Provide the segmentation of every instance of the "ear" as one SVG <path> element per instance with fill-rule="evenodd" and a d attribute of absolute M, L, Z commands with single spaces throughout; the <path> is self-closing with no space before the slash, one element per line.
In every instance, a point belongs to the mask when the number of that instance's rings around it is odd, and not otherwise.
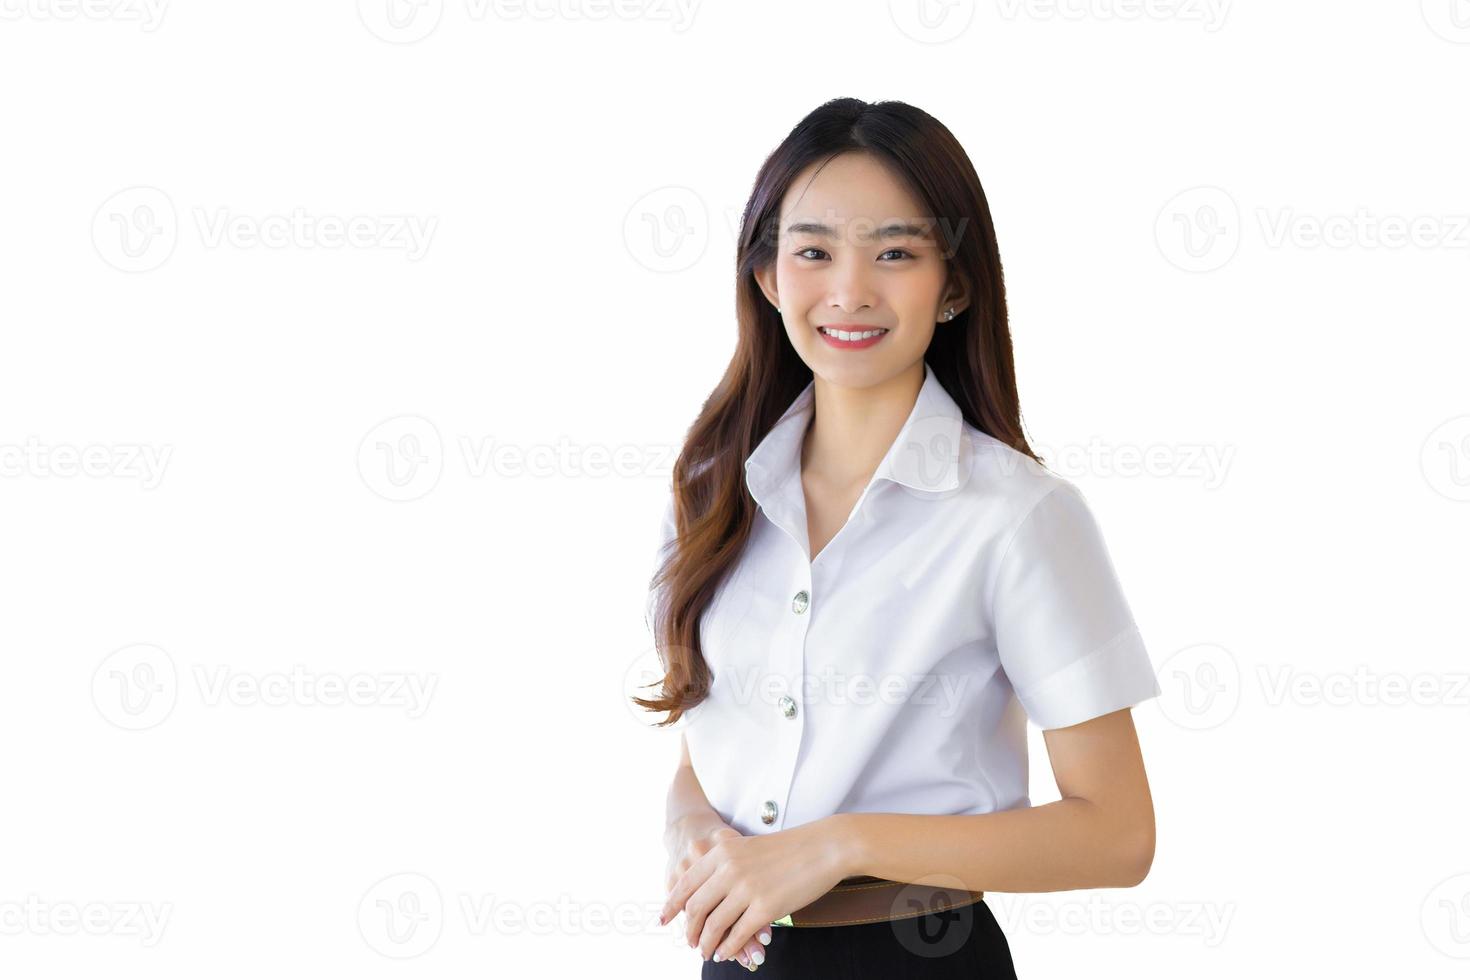
<path fill-rule="evenodd" d="M 951 276 L 944 298 L 939 307 L 940 315 L 945 309 L 953 308 L 957 318 L 970 304 L 970 298 L 968 292 L 960 281 Z"/>
<path fill-rule="evenodd" d="M 779 307 L 779 297 L 776 286 L 775 262 L 754 271 L 754 276 L 759 287 L 772 307 Z"/>

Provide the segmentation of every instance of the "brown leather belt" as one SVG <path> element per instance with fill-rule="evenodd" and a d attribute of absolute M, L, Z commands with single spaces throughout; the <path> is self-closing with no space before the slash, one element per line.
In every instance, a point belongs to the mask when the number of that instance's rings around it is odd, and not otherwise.
<path fill-rule="evenodd" d="M 830 890 L 806 906 L 776 921 L 772 925 L 803 927 L 852 925 L 905 919 L 973 904 L 983 898 L 984 892 L 934 885 L 902 882 L 865 875 L 844 878 Z"/>

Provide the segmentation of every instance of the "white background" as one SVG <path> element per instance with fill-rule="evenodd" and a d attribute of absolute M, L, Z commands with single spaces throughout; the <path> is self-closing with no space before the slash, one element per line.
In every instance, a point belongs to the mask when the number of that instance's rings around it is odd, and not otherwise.
<path fill-rule="evenodd" d="M 650 730 L 625 700 L 651 652 L 642 609 L 672 453 L 732 352 L 735 225 L 760 162 L 805 113 L 832 96 L 908 100 L 948 124 L 977 164 L 999 231 L 1027 432 L 1095 507 L 1165 690 L 1135 712 L 1158 810 L 1158 857 L 1139 888 L 989 897 L 1023 976 L 1237 977 L 1247 970 L 1461 977 L 1470 958 L 1465 598 L 1470 516 L 1465 90 L 1470 79 L 1470 4 L 1031 1 L 501 7 L 432 0 L 390 22 L 385 0 L 323 4 L 1 0 L 0 592 L 5 799 L 0 800 L 0 972 L 14 977 L 259 975 L 696 977 L 699 960 L 654 918 L 663 897 L 662 813 L 678 736 Z M 1039 731 L 1032 730 L 1033 803 L 1056 798 Z M 344 703 L 323 703 L 332 683 L 362 686 Z"/>

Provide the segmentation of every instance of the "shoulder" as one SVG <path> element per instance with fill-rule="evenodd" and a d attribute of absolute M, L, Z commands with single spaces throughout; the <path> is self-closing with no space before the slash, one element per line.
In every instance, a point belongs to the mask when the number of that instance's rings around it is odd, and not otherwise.
<path fill-rule="evenodd" d="M 1017 528 L 1039 504 L 1055 495 L 1069 495 L 1077 501 L 1082 501 L 1081 491 L 1073 482 L 1061 476 L 1026 454 L 1011 447 L 966 422 L 963 427 L 963 443 L 960 456 L 960 493 L 967 508 L 986 516 L 989 523 L 1012 529 Z"/>

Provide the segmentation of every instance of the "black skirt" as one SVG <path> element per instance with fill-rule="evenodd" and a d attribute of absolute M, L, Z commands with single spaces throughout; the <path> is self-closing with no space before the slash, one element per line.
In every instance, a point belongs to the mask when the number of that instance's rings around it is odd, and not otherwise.
<path fill-rule="evenodd" d="M 752 973 L 736 961 L 702 962 L 702 980 L 751 976 L 768 980 L 860 980 L 1016 980 L 1008 942 L 984 899 L 966 906 L 906 919 L 848 926 L 802 927 L 772 926 L 765 962 Z"/>

